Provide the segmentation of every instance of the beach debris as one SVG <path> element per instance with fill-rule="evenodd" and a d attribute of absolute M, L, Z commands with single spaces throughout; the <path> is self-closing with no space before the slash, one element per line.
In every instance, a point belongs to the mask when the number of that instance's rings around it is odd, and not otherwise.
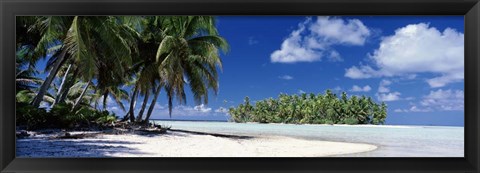
<path fill-rule="evenodd" d="M 61 135 L 54 138 L 57 139 L 80 139 L 96 137 L 96 136 L 101 133 L 84 133 L 76 134 L 72 134 L 68 132 L 64 133 L 64 135 Z"/>
<path fill-rule="evenodd" d="M 248 139 L 253 138 L 252 136 L 248 136 L 232 135 L 228 134 L 210 133 L 204 132 L 192 131 L 177 129 L 169 129 L 170 131 L 179 132 L 194 134 L 201 135 L 208 135 L 216 137 L 230 138 L 237 139 Z"/>
<path fill-rule="evenodd" d="M 147 129 L 140 129 L 135 131 L 136 134 L 144 135 L 157 134 L 163 134 L 167 133 L 167 129 L 161 128 L 160 129 L 154 128 L 151 128 Z"/>
<path fill-rule="evenodd" d="M 20 130 L 22 131 L 17 131 L 16 134 L 17 139 L 18 138 L 23 138 L 28 137 L 31 135 L 25 130 Z"/>
<path fill-rule="evenodd" d="M 50 134 L 57 133 L 63 131 L 60 129 L 44 129 L 40 130 L 35 130 L 36 133 L 41 134 Z"/>

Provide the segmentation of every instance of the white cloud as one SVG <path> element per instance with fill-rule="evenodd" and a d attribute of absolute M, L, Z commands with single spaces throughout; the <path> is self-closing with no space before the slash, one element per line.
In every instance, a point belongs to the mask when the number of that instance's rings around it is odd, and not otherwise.
<path fill-rule="evenodd" d="M 172 117 L 189 116 L 204 116 L 211 115 L 212 113 L 212 108 L 208 107 L 205 105 L 201 104 L 201 105 L 194 106 L 180 105 L 174 106 L 172 109 Z M 159 118 L 160 116 L 164 117 L 169 115 L 168 105 L 162 105 L 157 102 L 155 105 L 152 115 L 152 119 Z M 136 112 L 140 111 L 137 107 Z"/>
<path fill-rule="evenodd" d="M 290 80 L 294 79 L 293 76 L 288 75 L 285 75 L 277 77 L 280 79 L 286 80 Z"/>
<path fill-rule="evenodd" d="M 115 112 L 120 111 L 122 111 L 119 107 L 115 106 L 110 106 L 112 107 L 108 107 L 108 109 Z"/>
<path fill-rule="evenodd" d="M 228 113 L 228 109 L 223 107 L 220 107 L 216 109 L 210 108 L 203 104 L 195 106 L 178 105 L 173 107 L 172 112 L 172 117 L 191 116 L 210 116 L 223 115 L 227 115 Z M 161 105 L 157 103 L 157 104 L 152 115 L 153 119 L 160 117 L 168 116 L 168 105 Z"/>
<path fill-rule="evenodd" d="M 328 60 L 334 62 L 338 62 L 343 61 L 343 59 L 339 53 L 337 51 L 333 50 L 329 53 L 331 54 L 328 56 Z"/>
<path fill-rule="evenodd" d="M 461 81 L 464 79 L 464 72 L 462 71 L 460 72 L 452 72 L 452 74 L 448 74 L 438 77 L 430 79 L 427 80 L 427 83 L 433 88 L 443 87 L 444 86 L 449 83 Z"/>
<path fill-rule="evenodd" d="M 306 92 L 300 89 L 301 90 L 298 90 L 299 95 L 300 94 L 302 94 L 306 93 Z"/>
<path fill-rule="evenodd" d="M 199 111 L 203 113 L 207 113 L 211 112 L 212 108 L 207 107 L 203 104 L 199 105 L 198 105 L 194 107 L 194 111 L 195 110 Z"/>
<path fill-rule="evenodd" d="M 390 89 L 388 88 L 389 84 L 390 86 L 392 82 L 388 80 L 383 79 L 380 83 L 379 85 L 378 92 L 381 93 L 385 93 L 390 92 Z"/>
<path fill-rule="evenodd" d="M 331 47 L 337 45 L 352 45 L 359 46 L 364 44 L 366 40 L 370 35 L 370 31 L 359 19 L 353 19 L 345 20 L 340 18 L 320 16 L 316 18 L 316 22 L 310 18 L 299 24 L 298 29 L 293 31 L 283 42 L 280 49 L 275 51 L 271 54 L 271 62 L 278 63 L 312 62 L 321 60 L 325 55 L 331 61 L 342 61 L 341 55 Z"/>
<path fill-rule="evenodd" d="M 418 108 L 418 107 L 414 105 L 412 106 L 408 109 L 395 109 L 394 112 L 404 113 L 413 112 L 432 112 L 433 110 L 429 108 Z"/>
<path fill-rule="evenodd" d="M 430 108 L 418 108 L 417 106 L 413 106 L 407 111 L 412 112 L 431 112 L 434 111 Z"/>
<path fill-rule="evenodd" d="M 370 31 L 360 20 L 356 19 L 344 20 L 339 18 L 329 17 L 318 17 L 316 22 L 309 26 L 310 31 L 315 35 L 323 41 L 319 43 L 332 43 L 336 44 L 359 45 L 363 45 L 367 37 L 370 36 Z"/>
<path fill-rule="evenodd" d="M 228 109 L 227 109 L 223 107 L 219 107 L 219 108 L 214 110 L 215 113 L 222 113 L 227 114 L 228 113 Z"/>
<path fill-rule="evenodd" d="M 375 77 L 408 76 L 411 78 L 418 73 L 431 73 L 438 76 L 427 80 L 428 84 L 432 87 L 441 87 L 453 82 L 458 82 L 464 80 L 464 34 L 448 27 L 442 32 L 428 24 L 422 23 L 418 24 L 411 24 L 396 30 L 394 35 L 389 36 L 382 38 L 379 48 L 374 51 L 369 57 L 372 62 L 374 62 L 373 66 L 377 68 L 377 70 L 368 65 L 362 65 L 359 67 L 354 66 L 346 70 L 345 76 L 355 79 L 370 78 Z"/>
<path fill-rule="evenodd" d="M 304 41 L 301 34 L 305 29 L 304 23 L 299 25 L 299 29 L 292 32 L 288 38 L 284 40 L 281 46 L 281 49 L 274 51 L 271 55 L 271 62 L 286 63 L 304 62 L 308 62 L 319 61 L 322 56 L 322 53 L 305 47 L 302 42 Z M 309 21 L 311 20 L 306 20 Z"/>
<path fill-rule="evenodd" d="M 350 90 L 350 91 L 355 92 L 369 92 L 371 89 L 372 88 L 368 85 L 367 85 L 363 87 L 357 86 L 358 85 L 353 85 L 351 89 Z"/>
<path fill-rule="evenodd" d="M 388 86 L 392 84 L 392 81 L 384 79 L 380 81 L 378 89 L 376 95 L 378 100 L 387 102 L 390 101 L 396 101 L 402 99 L 401 96 L 400 98 L 401 93 L 396 91 L 392 92 Z"/>
<path fill-rule="evenodd" d="M 338 92 L 344 90 L 339 86 L 335 86 L 337 87 L 333 88 L 333 91 Z"/>
<path fill-rule="evenodd" d="M 155 108 L 158 109 L 167 109 L 165 108 L 169 106 L 167 105 L 162 105 L 158 102 L 155 103 Z"/>
<path fill-rule="evenodd" d="M 381 101 L 389 102 L 390 101 L 396 101 L 401 99 L 400 97 L 401 93 L 397 92 L 393 92 L 389 93 L 377 93 L 376 95 L 378 100 Z"/>
<path fill-rule="evenodd" d="M 460 111 L 464 110 L 464 94 L 463 90 L 444 90 L 440 89 L 435 91 L 430 91 L 430 93 L 422 98 L 422 101 L 420 101 L 419 105 L 414 104 L 408 109 L 396 109 L 395 112 L 422 112 L 445 111 Z"/>
<path fill-rule="evenodd" d="M 380 77 L 381 75 L 380 73 L 375 70 L 372 67 L 363 65 L 359 67 L 354 66 L 348 69 L 346 69 L 345 77 L 348 77 L 354 79 L 363 79 L 375 77 Z"/>
<path fill-rule="evenodd" d="M 448 111 L 453 111 L 464 110 L 464 94 L 463 90 L 444 90 L 440 89 L 436 91 L 430 91 L 429 95 L 423 97 L 423 99 L 420 103 L 422 106 L 436 108 L 434 109 Z"/>

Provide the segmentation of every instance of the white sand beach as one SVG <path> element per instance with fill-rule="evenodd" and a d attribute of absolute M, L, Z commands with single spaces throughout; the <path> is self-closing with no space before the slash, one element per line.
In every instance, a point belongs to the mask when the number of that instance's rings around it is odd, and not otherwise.
<path fill-rule="evenodd" d="M 125 134 L 119 135 L 102 134 L 92 138 L 78 139 L 52 139 L 47 135 L 39 135 L 17 140 L 17 157 L 317 157 L 357 153 L 375 150 L 377 146 L 368 144 L 335 142 L 299 139 L 294 138 L 277 136 L 265 136 L 249 138 L 235 138 L 217 137 L 209 135 L 202 135 L 179 132 L 168 132 L 167 134 L 146 136 L 146 135 Z"/>

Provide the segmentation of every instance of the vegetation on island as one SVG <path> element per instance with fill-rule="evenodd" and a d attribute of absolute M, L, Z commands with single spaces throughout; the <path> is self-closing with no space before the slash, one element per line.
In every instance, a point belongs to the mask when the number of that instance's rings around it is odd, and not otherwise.
<path fill-rule="evenodd" d="M 251 104 L 249 97 L 245 97 L 244 102 L 236 107 L 230 107 L 229 112 L 232 121 L 237 122 L 282 123 L 307 124 L 384 124 L 387 114 L 387 106 L 383 101 L 381 104 L 374 102 L 371 97 L 361 96 L 354 96 L 348 97 L 346 92 L 342 92 L 340 98 L 330 90 L 326 90 L 325 94 L 308 94 L 304 93 L 299 95 L 294 95 L 280 94 L 277 99 L 270 98 L 263 100 L 256 101 L 255 104 Z"/>
<path fill-rule="evenodd" d="M 208 94 L 210 90 L 216 94 L 218 90 L 218 72 L 222 64 L 219 54 L 228 50 L 228 42 L 218 34 L 214 17 L 210 16 L 20 16 L 16 22 L 16 83 L 17 125 L 24 126 L 28 129 L 49 128 L 71 128 L 85 125 L 111 123 L 119 119 L 135 124 L 144 125 L 148 123 L 162 90 L 167 99 L 170 116 L 172 109 L 173 101 L 177 100 L 180 104 L 185 104 L 186 100 L 185 88 L 190 88 L 196 104 L 208 103 Z M 107 107 L 109 100 L 114 102 L 127 114 L 118 116 L 108 111 Z M 46 59 L 46 69 L 37 69 L 37 63 Z M 143 96 L 140 109 L 135 109 L 139 96 Z M 42 81 L 41 75 L 47 76 Z"/>

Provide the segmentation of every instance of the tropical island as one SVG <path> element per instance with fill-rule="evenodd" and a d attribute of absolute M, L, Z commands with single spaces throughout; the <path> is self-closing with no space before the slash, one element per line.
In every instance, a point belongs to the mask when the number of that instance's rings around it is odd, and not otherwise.
<path fill-rule="evenodd" d="M 322 95 L 316 91 L 293 94 L 280 93 L 277 98 L 267 97 L 253 101 L 247 96 L 240 105 L 231 101 L 227 107 L 213 111 L 205 106 L 220 94 L 220 79 L 224 66 L 224 57 L 234 48 L 219 31 L 217 17 L 211 16 L 16 16 L 16 117 L 17 157 L 309 157 L 342 156 L 352 154 L 375 152 L 381 144 L 385 149 L 371 156 L 384 156 L 399 139 L 404 139 L 404 133 L 417 133 L 422 137 L 432 133 L 416 127 L 385 125 L 388 110 L 385 102 L 354 91 L 338 93 L 339 89 L 326 89 Z M 170 118 L 180 110 L 175 107 L 187 105 L 187 100 L 192 100 L 195 107 L 188 107 L 182 111 L 213 112 L 224 114 L 228 122 L 207 121 L 203 122 L 181 122 L 155 119 L 158 109 L 165 110 L 164 114 Z M 421 145 L 438 139 L 417 139 Z M 459 147 L 462 141 L 454 134 L 452 138 Z M 253 38 L 247 43 L 253 45 L 257 43 Z M 405 144 L 405 150 L 412 148 L 409 144 Z M 239 101 L 244 95 L 256 96 L 242 93 Z M 293 77 L 284 77 L 288 80 Z"/>
<path fill-rule="evenodd" d="M 340 100 L 331 90 L 326 90 L 324 95 L 320 94 L 316 95 L 312 93 L 308 94 L 304 93 L 300 95 L 292 95 L 280 94 L 278 99 L 269 98 L 264 100 L 256 101 L 255 105 L 251 105 L 249 97 L 245 97 L 244 103 L 235 108 L 233 107 L 229 109 L 229 113 L 234 122 L 248 122 L 271 123 L 283 123 L 306 124 L 384 124 L 387 114 L 387 105 L 383 102 L 380 104 L 375 103 L 371 97 L 361 96 L 362 97 L 353 96 L 348 99 L 346 92 L 342 92 Z"/>

